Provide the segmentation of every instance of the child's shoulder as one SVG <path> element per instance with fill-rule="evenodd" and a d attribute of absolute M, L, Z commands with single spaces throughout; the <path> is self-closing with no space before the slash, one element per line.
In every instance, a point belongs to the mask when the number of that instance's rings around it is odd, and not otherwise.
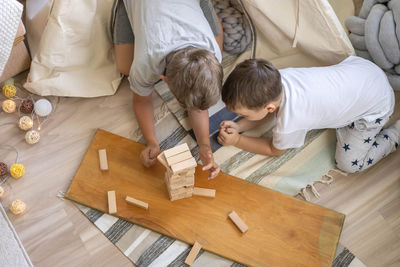
<path fill-rule="evenodd" d="M 337 64 L 326 66 L 293 68 L 293 67 L 286 68 L 279 70 L 283 78 L 290 80 L 293 79 L 315 79 L 327 77 L 333 78 L 335 80 L 345 79 L 351 77 L 354 79 L 358 78 L 360 79 L 364 79 L 367 77 L 385 76 L 382 70 L 376 65 L 372 62 L 363 58 L 356 56 L 350 56 L 345 59 Z"/>

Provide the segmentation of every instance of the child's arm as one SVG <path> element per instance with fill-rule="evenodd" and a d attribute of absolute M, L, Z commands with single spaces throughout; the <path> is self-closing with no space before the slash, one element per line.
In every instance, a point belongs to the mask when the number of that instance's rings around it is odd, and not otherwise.
<path fill-rule="evenodd" d="M 144 138 L 146 142 L 146 148 L 142 151 L 140 156 L 143 164 L 147 167 L 152 166 L 156 161 L 156 157 L 160 150 L 158 142 L 155 134 L 154 121 L 154 114 L 152 100 L 152 95 L 146 96 L 141 96 L 133 92 L 133 108 L 141 130 L 143 134 Z"/>
<path fill-rule="evenodd" d="M 210 145 L 209 132 L 209 117 L 208 110 L 190 109 L 188 111 L 189 120 L 193 128 L 199 147 L 199 155 L 202 162 L 204 166 L 202 170 L 210 170 L 209 179 L 215 178 L 220 170 L 219 166 L 214 162 L 213 156 Z"/>
<path fill-rule="evenodd" d="M 223 29 L 221 21 L 220 21 L 219 17 L 217 17 L 220 31 L 219 35 L 216 35 L 215 38 L 218 45 L 222 53 L 223 47 Z"/>
<path fill-rule="evenodd" d="M 214 9 L 213 4 L 211 0 L 200 0 L 199 4 L 207 21 L 210 26 L 222 53 L 223 45 L 223 28 L 221 22 Z"/>
<path fill-rule="evenodd" d="M 272 143 L 272 139 L 268 138 L 263 138 L 249 137 L 244 135 L 240 135 L 236 129 L 232 128 L 228 128 L 225 130 L 221 130 L 218 138 L 218 142 L 223 145 L 232 145 L 244 150 L 247 151 L 258 154 L 273 156 L 279 156 L 285 152 L 285 150 L 280 150 L 274 147 Z"/>
<path fill-rule="evenodd" d="M 260 120 L 254 121 L 249 120 L 245 118 L 244 118 L 238 122 L 237 123 L 232 121 L 225 121 L 221 122 L 220 127 L 221 131 L 223 129 L 230 128 L 234 128 L 239 132 L 243 132 L 252 129 L 261 125 L 265 123 L 269 120 L 273 118 L 273 114 L 275 113 L 269 113 L 267 116 Z"/>

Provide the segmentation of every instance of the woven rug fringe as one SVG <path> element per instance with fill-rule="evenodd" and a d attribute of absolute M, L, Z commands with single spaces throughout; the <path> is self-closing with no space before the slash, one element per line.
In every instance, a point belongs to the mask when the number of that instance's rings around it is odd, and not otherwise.
<path fill-rule="evenodd" d="M 316 188 L 315 189 L 315 184 L 318 183 L 329 185 L 334 182 L 334 177 L 328 173 L 330 172 L 331 171 L 333 171 L 347 176 L 347 173 L 345 173 L 337 169 L 332 169 L 322 176 L 320 180 L 315 181 L 312 183 L 307 185 L 303 188 L 300 189 L 297 195 L 301 195 L 306 201 L 310 201 L 311 200 L 310 195 L 307 191 L 309 189 L 314 196 L 319 199 L 320 198 L 320 194 Z"/>
<path fill-rule="evenodd" d="M 345 176 L 349 176 L 347 175 L 349 174 L 339 169 L 336 168 L 331 170 L 332 171 Z"/>
<path fill-rule="evenodd" d="M 58 191 L 57 196 L 59 198 L 63 200 L 65 200 L 65 196 L 66 192 L 60 191 Z"/>

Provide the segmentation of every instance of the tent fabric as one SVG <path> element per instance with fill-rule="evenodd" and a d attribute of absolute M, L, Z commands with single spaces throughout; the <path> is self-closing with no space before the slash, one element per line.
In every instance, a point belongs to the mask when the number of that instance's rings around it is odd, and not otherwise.
<path fill-rule="evenodd" d="M 39 46 L 33 58 L 28 80 L 24 86 L 31 92 L 41 95 L 92 97 L 114 94 L 120 82 L 120 78 L 115 65 L 108 24 L 112 0 L 88 0 L 84 2 L 76 0 L 66 1 L 54 0 L 47 24 L 42 34 Z M 336 64 L 351 55 L 356 54 L 342 25 L 343 19 L 339 20 L 334 10 L 343 15 L 354 11 L 354 6 L 352 2 L 347 0 L 331 0 L 332 5 L 326 0 L 286 0 L 282 1 L 266 0 L 234 0 L 242 7 L 252 28 L 253 42 L 246 51 L 237 57 L 229 57 L 223 62 L 225 75 L 228 75 L 235 65 L 247 58 L 260 57 L 269 60 L 279 68 L 294 67 L 322 66 Z"/>
<path fill-rule="evenodd" d="M 108 21 L 113 0 L 87 0 L 83 1 L 75 0 L 66 1 L 54 0 L 46 26 L 41 35 L 39 46 L 32 60 L 31 68 L 24 87 L 29 91 L 42 96 L 53 95 L 59 96 L 92 97 L 108 95 L 113 95 L 116 91 L 122 78 L 116 68 L 113 49 L 108 26 Z"/>
<path fill-rule="evenodd" d="M 345 31 L 328 1 L 314 0 L 301 0 L 281 1 L 277 2 L 272 0 L 250 0 L 242 2 L 248 14 L 252 20 L 256 33 L 255 56 L 268 59 L 279 68 L 288 67 L 300 67 L 317 66 L 337 64 L 350 55 L 354 55 L 354 50 L 347 36 Z M 297 41 L 296 47 L 292 47 L 295 37 Z M 297 32 L 295 34 L 297 21 L 298 18 L 298 27 Z"/>

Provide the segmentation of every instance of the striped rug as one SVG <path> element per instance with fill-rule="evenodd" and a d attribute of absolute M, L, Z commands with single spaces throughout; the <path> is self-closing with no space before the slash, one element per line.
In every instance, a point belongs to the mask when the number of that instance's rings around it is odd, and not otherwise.
<path fill-rule="evenodd" d="M 235 114 L 231 113 L 222 105 L 210 112 L 210 133 L 215 160 L 221 167 L 222 171 L 238 177 L 279 191 L 291 195 L 296 195 L 304 188 L 311 187 L 315 181 L 323 181 L 324 174 L 334 167 L 333 160 L 335 145 L 335 135 L 333 131 L 312 131 L 307 135 L 306 144 L 303 148 L 289 150 L 280 157 L 272 157 L 262 156 L 240 150 L 233 147 L 221 147 L 215 140 L 219 122 L 225 119 L 237 119 Z M 145 228 L 81 205 L 77 204 L 79 208 L 105 235 L 115 245 L 134 263 L 138 266 L 184 266 L 184 261 L 189 252 L 191 247 L 187 244 Z M 198 160 L 198 148 L 193 138 L 193 134 L 185 122 L 185 115 L 181 109 L 173 107 L 173 97 L 161 88 L 156 88 L 162 98 L 155 102 L 155 112 L 157 136 L 162 150 L 172 147 L 184 142 L 188 143 L 192 153 Z M 239 264 L 206 251 L 201 250 L 193 266 L 243 266 Z M 337 266 L 348 266 L 355 263 L 357 259 L 346 249 L 338 250 Z M 272 123 L 245 133 L 254 136 L 263 136 L 267 137 L 271 135 Z M 137 141 L 143 142 L 143 138 L 138 130 L 133 138 Z M 161 83 L 158 87 L 164 87 Z"/>

